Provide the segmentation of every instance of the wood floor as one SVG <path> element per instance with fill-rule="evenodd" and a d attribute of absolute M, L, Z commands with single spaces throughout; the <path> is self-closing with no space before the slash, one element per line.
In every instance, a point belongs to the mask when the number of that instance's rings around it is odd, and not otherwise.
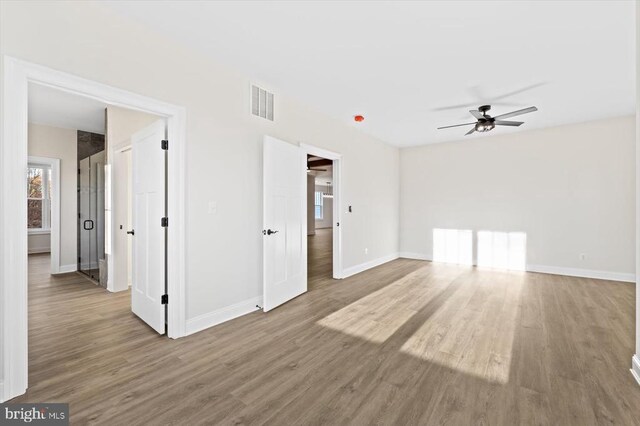
<path fill-rule="evenodd" d="M 29 332 L 30 387 L 27 394 L 13 401 L 69 402 L 72 424 L 208 424 L 333 425 L 404 424 L 499 425 L 542 424 L 569 425 L 640 424 L 640 388 L 629 372 L 634 343 L 634 286 L 630 284 L 529 273 L 489 271 L 401 259 L 341 281 L 315 276 L 310 292 L 267 314 L 256 312 L 182 339 L 172 340 L 154 334 L 130 313 L 128 293 L 111 294 L 74 274 L 52 278 L 45 272 L 49 257 L 30 256 Z M 312 244 L 327 244 L 320 233 Z"/>

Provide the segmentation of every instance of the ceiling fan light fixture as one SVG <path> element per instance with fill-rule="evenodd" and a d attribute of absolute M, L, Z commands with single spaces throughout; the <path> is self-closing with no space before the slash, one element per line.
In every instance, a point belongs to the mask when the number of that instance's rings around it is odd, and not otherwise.
<path fill-rule="evenodd" d="M 525 123 L 524 122 L 518 121 L 508 121 L 504 119 L 537 111 L 539 111 L 537 107 L 533 106 L 492 117 L 486 113 L 491 109 L 491 105 L 482 105 L 476 110 L 472 110 L 468 111 L 477 119 L 477 122 L 458 124 L 440 127 L 437 129 L 445 129 L 471 125 L 475 126 L 464 135 L 472 135 L 475 132 L 487 132 L 493 130 L 497 125 L 502 126 L 508 126 L 517 127 Z"/>

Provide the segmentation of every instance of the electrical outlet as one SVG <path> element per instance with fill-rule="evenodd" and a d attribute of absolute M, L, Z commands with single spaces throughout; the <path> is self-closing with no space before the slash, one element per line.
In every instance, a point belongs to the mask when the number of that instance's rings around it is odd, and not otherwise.
<path fill-rule="evenodd" d="M 366 248 L 364 249 L 365 255 L 368 255 L 368 248 Z"/>

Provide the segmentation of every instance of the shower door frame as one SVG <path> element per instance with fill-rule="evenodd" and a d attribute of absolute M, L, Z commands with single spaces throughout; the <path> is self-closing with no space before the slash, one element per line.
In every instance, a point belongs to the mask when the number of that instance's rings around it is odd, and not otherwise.
<path fill-rule="evenodd" d="M 100 255 L 106 255 L 106 225 L 104 212 L 106 197 L 106 185 L 104 168 L 106 164 L 107 152 L 105 142 L 105 149 L 94 153 L 78 161 L 78 198 L 77 249 L 78 255 L 77 270 L 101 285 L 103 284 L 100 280 Z M 86 219 L 82 218 L 82 168 L 81 164 L 83 160 L 88 160 L 89 167 L 88 171 L 89 187 L 89 217 L 95 216 L 95 220 L 91 219 Z M 89 220 L 91 220 L 92 224 L 93 236 L 89 235 L 89 267 L 83 269 L 83 244 L 82 240 L 84 235 L 82 231 L 88 231 L 84 225 Z M 102 180 L 98 179 L 99 167 L 95 169 L 96 182 L 95 195 L 92 193 L 94 172 L 93 164 L 102 164 L 92 162 L 92 157 L 103 153 L 104 159 L 102 166 Z M 102 247 L 100 247 L 100 239 L 98 235 L 101 226 L 102 228 Z M 90 274 L 90 270 L 98 269 L 97 277 Z M 102 204 L 99 203 L 100 186 L 102 190 Z M 94 243 L 95 243 L 95 259 L 91 255 Z M 102 222 L 98 221 L 102 210 Z M 95 237 L 95 242 L 90 239 Z M 92 263 L 95 260 L 95 267 Z M 104 283 L 105 287 L 108 283 Z"/>

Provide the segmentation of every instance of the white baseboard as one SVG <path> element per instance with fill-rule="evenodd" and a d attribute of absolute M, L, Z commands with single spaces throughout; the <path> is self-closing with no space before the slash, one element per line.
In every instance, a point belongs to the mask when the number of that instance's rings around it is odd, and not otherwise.
<path fill-rule="evenodd" d="M 190 335 L 222 323 L 255 311 L 259 309 L 256 305 L 262 305 L 262 297 L 255 297 L 215 311 L 200 315 L 186 321 L 186 335 Z"/>
<path fill-rule="evenodd" d="M 568 276 L 626 282 L 635 282 L 635 274 L 595 270 L 539 265 L 533 265 L 529 264 L 526 268 L 526 272 L 533 272 Z M 403 258 L 421 260 L 431 261 L 431 257 L 421 253 L 405 252 L 400 252 L 399 257 Z"/>
<path fill-rule="evenodd" d="M 632 364 L 631 373 L 638 383 L 640 386 L 640 359 L 636 353 L 632 358 Z"/>
<path fill-rule="evenodd" d="M 630 273 L 625 273 L 605 271 L 572 268 L 538 265 L 527 265 L 526 271 L 530 272 L 534 272 L 559 275 L 588 278 L 614 281 L 629 282 L 635 282 L 635 275 Z"/>
<path fill-rule="evenodd" d="M 60 265 L 58 272 L 54 273 L 56 274 L 60 274 L 69 273 L 77 271 L 77 264 L 70 264 L 68 265 Z"/>
<path fill-rule="evenodd" d="M 33 254 L 50 253 L 50 248 L 48 247 L 43 247 L 39 248 L 29 248 L 28 250 L 28 254 Z"/>
<path fill-rule="evenodd" d="M 409 252 L 400 252 L 399 255 L 400 258 L 420 260 L 432 261 L 431 257 L 425 254 Z"/>
<path fill-rule="evenodd" d="M 383 264 L 396 259 L 399 257 L 398 253 L 394 253 L 389 255 L 378 258 L 364 263 L 343 269 L 342 274 L 342 278 L 347 278 L 354 275 Z"/>

